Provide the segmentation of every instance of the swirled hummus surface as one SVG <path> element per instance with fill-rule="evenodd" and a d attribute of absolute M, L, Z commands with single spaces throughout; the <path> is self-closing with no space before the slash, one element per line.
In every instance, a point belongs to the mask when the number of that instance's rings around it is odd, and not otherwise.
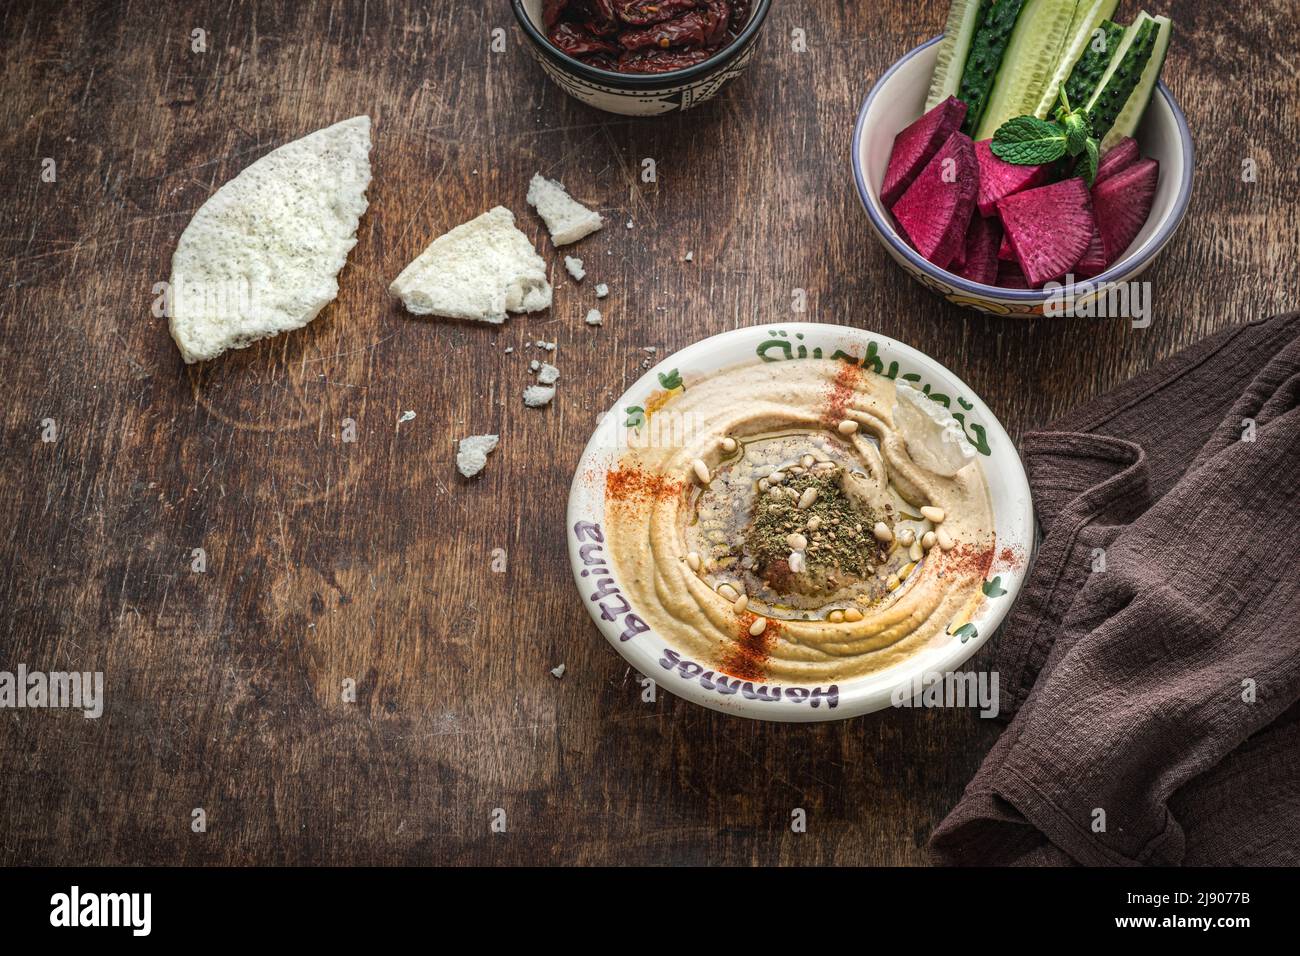
<path fill-rule="evenodd" d="M 894 380 L 837 360 L 808 360 L 735 367 L 651 398 L 645 418 L 627 431 L 629 446 L 605 481 L 606 535 L 622 587 L 635 609 L 664 640 L 698 662 L 740 679 L 811 682 L 846 679 L 891 667 L 933 642 L 954 640 L 950 632 L 968 620 L 982 600 L 981 586 L 994 554 L 994 525 L 987 485 L 978 463 L 967 463 L 948 476 L 920 466 L 916 458 L 938 467 L 929 437 L 914 427 L 906 434 L 896 423 L 897 392 Z"/>

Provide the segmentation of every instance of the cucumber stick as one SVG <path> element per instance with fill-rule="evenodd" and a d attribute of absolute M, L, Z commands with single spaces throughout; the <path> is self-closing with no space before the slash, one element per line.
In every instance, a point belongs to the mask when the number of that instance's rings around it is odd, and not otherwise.
<path fill-rule="evenodd" d="M 1128 28 L 1087 106 L 1092 126 L 1093 135 L 1103 142 L 1130 96 L 1139 84 L 1152 55 L 1162 25 L 1143 11 Z"/>
<path fill-rule="evenodd" d="M 1079 5 L 1090 0 L 1027 0 L 1018 18 L 999 67 L 987 104 L 980 117 L 976 140 L 990 139 L 999 127 L 1012 118 L 1033 113 L 1054 75 Z M 993 14 L 997 12 L 1000 3 L 993 6 Z"/>
<path fill-rule="evenodd" d="M 969 54 L 961 78 L 959 97 L 969 105 L 962 131 L 972 135 L 977 128 L 988 101 L 1008 44 L 1025 5 L 1024 0 L 998 0 L 990 9 L 973 37 Z"/>
<path fill-rule="evenodd" d="M 1086 105 L 1091 98 L 1108 66 L 1117 47 L 1125 32 L 1124 27 L 1105 19 L 1093 34 L 1074 66 L 1065 87 L 1067 97 L 1072 106 Z"/>
<path fill-rule="evenodd" d="M 958 93 L 963 72 L 974 35 L 992 5 L 992 0 L 952 0 L 943 38 L 940 43 L 935 70 L 925 108 L 927 112 L 947 98 Z"/>
<path fill-rule="evenodd" d="M 1049 118 L 1058 104 L 1060 89 L 1070 76 L 1076 63 L 1089 47 L 1096 31 L 1113 13 L 1119 0 L 1084 0 L 1076 7 L 1076 14 L 1068 32 L 1063 50 L 1049 83 L 1043 91 L 1034 114 L 1040 118 Z"/>
<path fill-rule="evenodd" d="M 1102 139 L 1102 150 L 1109 148 L 1124 137 L 1134 135 L 1154 92 L 1167 52 L 1172 32 L 1172 24 L 1167 17 L 1159 16 L 1154 18 L 1159 30 L 1151 55 L 1137 85 L 1130 94 L 1110 129 Z"/>

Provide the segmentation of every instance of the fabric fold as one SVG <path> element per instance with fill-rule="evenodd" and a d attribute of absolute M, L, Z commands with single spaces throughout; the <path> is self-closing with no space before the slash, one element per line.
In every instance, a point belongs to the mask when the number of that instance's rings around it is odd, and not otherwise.
<path fill-rule="evenodd" d="M 997 654 L 1004 711 L 1015 714 L 958 805 L 933 834 L 930 850 L 941 863 L 1118 865 L 1227 862 L 1246 844 L 1265 863 L 1300 863 L 1300 758 L 1292 744 L 1300 734 L 1300 538 L 1300 315 L 1292 314 L 1230 330 L 1191 348 L 1063 420 L 1058 428 L 1026 436 L 1022 447 L 1045 537 L 1022 597 L 1002 628 Z"/>

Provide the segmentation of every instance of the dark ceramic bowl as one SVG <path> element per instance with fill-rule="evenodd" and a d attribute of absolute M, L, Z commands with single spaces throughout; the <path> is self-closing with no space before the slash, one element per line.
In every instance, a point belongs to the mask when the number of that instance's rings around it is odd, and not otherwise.
<path fill-rule="evenodd" d="M 689 109 L 713 97 L 726 83 L 743 73 L 756 51 L 758 35 L 767 17 L 772 0 L 755 0 L 747 24 L 735 41 L 704 62 L 682 70 L 650 75 L 626 74 L 594 68 L 560 51 L 546 38 L 542 18 L 543 0 L 512 0 L 512 7 L 532 53 L 552 79 L 565 91 L 586 104 L 606 111 L 625 115 L 646 116 Z"/>

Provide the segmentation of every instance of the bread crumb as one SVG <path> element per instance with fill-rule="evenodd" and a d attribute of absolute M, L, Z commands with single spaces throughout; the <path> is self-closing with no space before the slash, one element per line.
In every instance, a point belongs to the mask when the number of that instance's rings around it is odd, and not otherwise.
<path fill-rule="evenodd" d="M 694 257 L 693 251 L 689 251 L 685 254 L 684 261 L 688 262 L 692 262 Z"/>
<path fill-rule="evenodd" d="M 598 299 L 602 299 L 608 296 L 609 292 L 609 288 L 607 284 L 603 283 L 599 283 L 595 288 L 595 292 Z"/>
<path fill-rule="evenodd" d="M 456 461 L 458 469 L 463 476 L 470 478 L 480 473 L 486 465 L 487 457 L 497 446 L 499 442 L 499 436 L 494 434 L 472 436 L 459 440 Z"/>
<path fill-rule="evenodd" d="M 554 244 L 559 246 L 572 243 L 602 228 L 603 221 L 601 216 L 570 197 L 561 184 L 535 173 L 530 183 L 526 201 L 534 207 L 545 222 Z"/>
<path fill-rule="evenodd" d="M 585 319 L 586 324 L 593 326 L 599 326 L 603 324 L 603 317 L 601 312 L 596 309 L 591 309 L 588 313 Z"/>
<path fill-rule="evenodd" d="M 405 410 L 398 420 L 398 424 L 410 421 L 416 417 L 416 413 L 412 410 Z"/>
<path fill-rule="evenodd" d="M 523 394 L 524 404 L 528 407 L 538 408 L 549 404 L 554 398 L 556 391 L 555 386 L 537 385 L 532 385 L 525 388 Z"/>
<path fill-rule="evenodd" d="M 577 281 L 581 281 L 586 275 L 583 260 L 575 257 L 565 256 L 564 260 L 566 269 L 573 278 Z"/>
<path fill-rule="evenodd" d="M 553 385 L 559 379 L 559 371 L 557 367 L 546 363 L 542 363 L 538 372 L 538 384 L 545 386 Z"/>
<path fill-rule="evenodd" d="M 562 678 L 566 670 L 566 665 L 561 664 L 550 671 L 553 676 L 558 679 Z"/>

